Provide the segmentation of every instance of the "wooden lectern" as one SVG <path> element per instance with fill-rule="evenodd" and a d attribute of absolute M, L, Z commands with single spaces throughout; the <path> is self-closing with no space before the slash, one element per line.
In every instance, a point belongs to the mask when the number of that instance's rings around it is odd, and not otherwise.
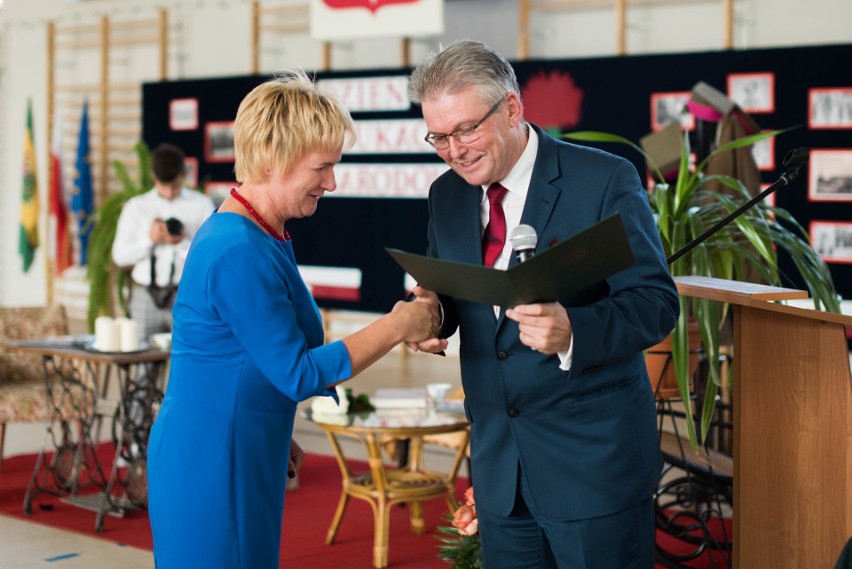
<path fill-rule="evenodd" d="M 680 295 L 723 302 L 732 305 L 734 322 L 734 446 L 734 491 L 733 568 L 738 569 L 832 569 L 848 539 L 852 536 L 852 380 L 844 326 L 852 325 L 852 317 L 778 304 L 772 301 L 807 298 L 807 292 L 703 277 L 676 277 Z"/>

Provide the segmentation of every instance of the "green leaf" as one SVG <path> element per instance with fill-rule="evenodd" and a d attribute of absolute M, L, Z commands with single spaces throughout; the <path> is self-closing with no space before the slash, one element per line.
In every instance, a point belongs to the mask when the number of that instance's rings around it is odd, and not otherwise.
<path fill-rule="evenodd" d="M 94 321 L 99 315 L 113 315 L 114 286 L 118 286 L 119 311 L 123 314 L 127 313 L 123 291 L 125 284 L 125 275 L 116 269 L 112 261 L 112 247 L 115 237 L 118 219 L 123 208 L 128 199 L 151 189 L 153 185 L 151 174 L 151 162 L 149 149 L 142 140 L 133 147 L 137 154 L 139 167 L 139 181 L 134 183 L 125 165 L 117 160 L 113 162 L 114 169 L 123 189 L 107 197 L 90 220 L 94 225 L 88 241 L 86 275 L 90 285 L 87 321 L 89 332 L 94 331 Z"/>
<path fill-rule="evenodd" d="M 751 146 L 758 142 L 777 136 L 793 129 L 789 128 L 777 130 L 771 130 L 741 137 L 731 141 L 716 148 L 706 156 L 696 168 L 698 171 L 702 171 L 710 161 L 716 156 L 723 153 L 740 148 Z"/>
<path fill-rule="evenodd" d="M 578 131 L 564 134 L 563 133 L 562 138 L 577 141 L 586 142 L 626 144 L 641 154 L 649 166 L 654 172 L 657 180 L 662 183 L 664 180 L 662 173 L 657 165 L 645 151 L 638 145 L 628 139 L 621 136 L 609 133 L 597 131 Z"/>
<path fill-rule="evenodd" d="M 808 242 L 808 234 L 788 211 L 759 202 L 673 263 L 669 268 L 673 276 L 694 275 L 736 280 L 762 279 L 767 285 L 781 286 L 784 282 L 802 279 L 812 298 L 815 308 L 839 312 L 839 299 L 828 267 Z M 677 176 L 672 184 L 664 183 L 655 165 L 655 173 L 661 181 L 648 191 L 648 199 L 666 257 L 670 256 L 751 200 L 752 196 L 741 180 L 729 175 L 705 175 L 704 170 L 711 159 L 723 153 L 746 147 L 789 131 L 782 129 L 758 133 L 718 146 L 691 171 L 689 165 L 690 153 L 689 132 L 683 133 Z M 681 315 L 672 334 L 673 358 L 680 394 L 684 401 L 690 401 L 688 349 L 686 318 L 690 312 L 699 322 L 709 373 L 707 390 L 698 412 L 700 440 L 704 441 L 713 418 L 719 387 L 731 377 L 721 377 L 719 330 L 729 310 L 727 305 L 702 301 L 686 303 L 681 298 Z M 595 131 L 564 134 L 568 140 L 623 144 L 638 151 L 649 164 L 654 164 L 640 147 L 621 136 Z M 779 250 L 788 256 L 797 272 L 794 276 L 781 274 L 778 262 Z M 697 448 L 696 427 L 690 419 L 687 424 L 690 441 Z M 724 193 L 710 190 L 712 182 L 726 189 Z"/>

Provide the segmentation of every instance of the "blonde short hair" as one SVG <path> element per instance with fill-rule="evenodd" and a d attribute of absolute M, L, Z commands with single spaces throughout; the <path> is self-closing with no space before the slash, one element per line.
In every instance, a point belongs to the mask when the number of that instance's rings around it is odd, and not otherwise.
<path fill-rule="evenodd" d="M 261 183 L 267 180 L 269 169 L 286 173 L 295 162 L 311 151 L 331 151 L 346 143 L 351 146 L 355 139 L 354 124 L 348 111 L 334 95 L 320 91 L 310 78 L 302 70 L 288 70 L 277 73 L 276 77 L 256 87 L 244 98 L 239 107 L 234 125 L 235 173 L 238 182 Z"/>

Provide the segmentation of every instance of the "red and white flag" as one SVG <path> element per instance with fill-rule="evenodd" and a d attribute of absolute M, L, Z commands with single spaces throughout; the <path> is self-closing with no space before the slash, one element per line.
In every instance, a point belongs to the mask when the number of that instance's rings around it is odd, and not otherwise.
<path fill-rule="evenodd" d="M 58 113 L 54 125 L 54 130 L 52 138 L 50 162 L 49 213 L 53 240 L 52 246 L 57 275 L 61 274 L 65 269 L 73 265 L 72 244 L 68 221 L 68 210 L 65 200 L 61 161 L 62 143 L 62 131 L 60 119 Z"/>
<path fill-rule="evenodd" d="M 439 35 L 444 32 L 443 17 L 444 0 L 310 0 L 310 34 L 313 39 L 326 41 L 378 37 L 414 37 Z"/>

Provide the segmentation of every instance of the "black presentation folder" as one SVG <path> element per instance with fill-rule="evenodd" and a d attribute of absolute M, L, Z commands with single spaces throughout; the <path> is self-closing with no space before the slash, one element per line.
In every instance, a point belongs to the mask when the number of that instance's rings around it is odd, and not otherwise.
<path fill-rule="evenodd" d="M 439 293 L 466 300 L 504 307 L 511 307 L 521 304 L 562 301 L 599 283 L 608 277 L 631 266 L 635 261 L 619 213 L 599 222 L 568 239 L 505 271 L 477 265 L 435 259 L 390 248 L 385 249 L 422 287 Z"/>

